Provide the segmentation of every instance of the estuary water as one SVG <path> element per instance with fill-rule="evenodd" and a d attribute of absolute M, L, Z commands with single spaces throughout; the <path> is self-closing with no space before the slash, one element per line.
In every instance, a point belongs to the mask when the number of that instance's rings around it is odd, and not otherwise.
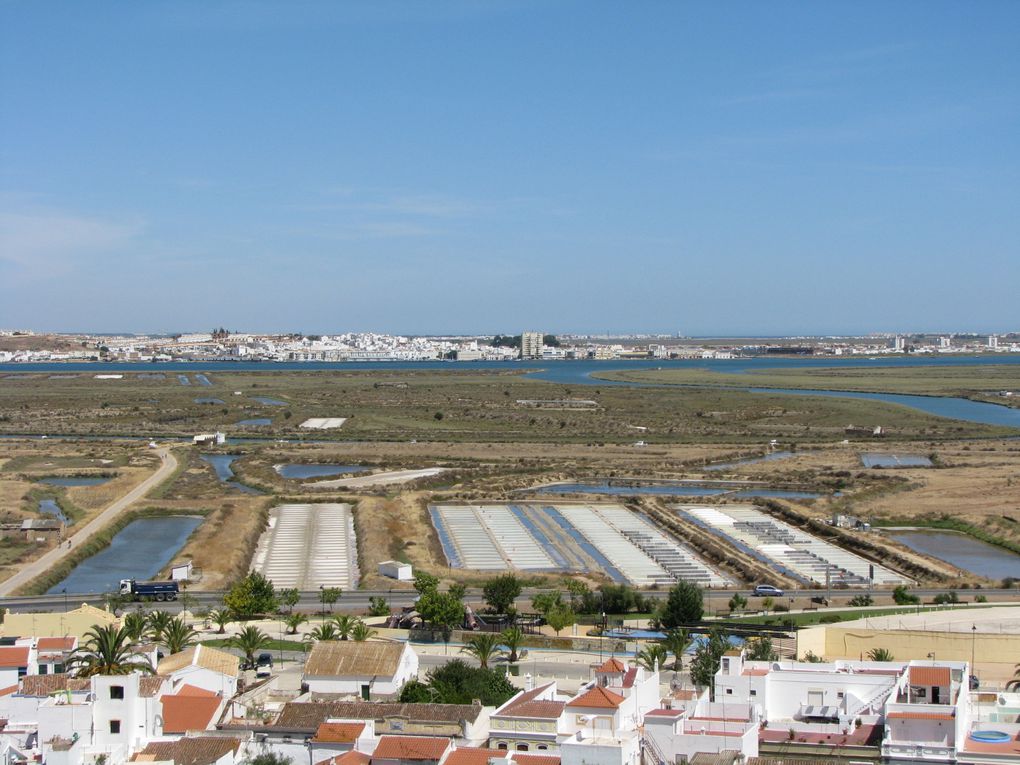
<path fill-rule="evenodd" d="M 914 529 L 908 530 L 889 531 L 890 537 L 918 551 L 946 561 L 960 568 L 991 579 L 1000 580 L 1007 577 L 1020 577 L 1020 556 L 1006 549 L 986 543 L 963 533 L 941 530 Z"/>

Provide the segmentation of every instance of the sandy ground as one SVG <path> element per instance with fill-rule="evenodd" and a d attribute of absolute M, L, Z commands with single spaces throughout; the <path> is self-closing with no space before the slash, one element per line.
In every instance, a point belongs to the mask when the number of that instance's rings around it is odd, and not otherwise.
<path fill-rule="evenodd" d="M 872 617 L 855 621 L 839 623 L 839 627 L 854 627 L 866 629 L 896 629 L 971 633 L 973 627 L 977 627 L 979 633 L 998 634 L 1020 634 L 1020 604 L 1016 605 L 961 609 L 945 611 L 932 611 L 915 614 L 902 614 Z"/>

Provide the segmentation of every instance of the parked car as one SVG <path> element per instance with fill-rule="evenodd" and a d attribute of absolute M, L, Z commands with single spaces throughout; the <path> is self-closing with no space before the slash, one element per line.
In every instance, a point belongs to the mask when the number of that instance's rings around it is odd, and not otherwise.
<path fill-rule="evenodd" d="M 271 674 L 273 666 L 273 660 L 272 655 L 268 652 L 262 652 L 257 657 L 255 669 L 256 673 L 256 677 L 267 677 Z"/>
<path fill-rule="evenodd" d="M 765 597 L 778 597 L 784 595 L 784 591 L 772 585 L 764 584 L 759 584 L 754 588 L 753 593 L 754 596 Z"/>

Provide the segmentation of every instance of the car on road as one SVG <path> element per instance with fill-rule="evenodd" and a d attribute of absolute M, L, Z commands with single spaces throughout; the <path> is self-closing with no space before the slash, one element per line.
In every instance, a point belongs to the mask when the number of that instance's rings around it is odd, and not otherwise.
<path fill-rule="evenodd" d="M 784 591 L 772 585 L 764 584 L 759 584 L 754 589 L 752 594 L 755 596 L 764 597 L 778 597 L 784 595 Z"/>
<path fill-rule="evenodd" d="M 273 662 L 272 655 L 267 652 L 262 652 L 257 657 L 255 669 L 256 673 L 256 677 L 269 677 L 271 674 L 273 666 Z"/>

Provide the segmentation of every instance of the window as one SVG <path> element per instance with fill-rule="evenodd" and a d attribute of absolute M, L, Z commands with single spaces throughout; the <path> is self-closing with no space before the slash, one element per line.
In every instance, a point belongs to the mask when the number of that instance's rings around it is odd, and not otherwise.
<path fill-rule="evenodd" d="M 751 689 L 749 693 L 751 697 L 755 697 L 757 692 L 756 691 L 755 689 Z"/>
<path fill-rule="evenodd" d="M 537 750 L 544 751 L 548 749 L 547 745 L 545 745 L 539 744 L 541 745 L 537 745 Z"/>
<path fill-rule="evenodd" d="M 517 752 L 518 751 L 525 752 L 529 751 L 529 745 L 524 743 L 519 743 L 516 747 Z"/>
<path fill-rule="evenodd" d="M 114 685 L 109 688 L 110 695 L 110 699 L 115 700 L 124 700 L 124 686 Z"/>
<path fill-rule="evenodd" d="M 731 688 L 726 688 L 726 695 L 732 695 L 733 693 L 733 689 Z"/>
<path fill-rule="evenodd" d="M 915 697 L 920 698 L 926 698 L 927 694 L 927 689 L 918 687 L 919 688 L 915 688 Z"/>
<path fill-rule="evenodd" d="M 57 674 L 64 673 L 65 669 L 65 665 L 62 663 L 58 663 L 54 665 L 53 672 Z"/>
<path fill-rule="evenodd" d="M 508 746 L 506 742 L 500 742 L 497 747 L 499 751 L 500 750 L 506 751 L 508 748 Z"/>
<path fill-rule="evenodd" d="M 39 670 L 38 674 L 40 675 L 44 675 L 48 674 L 48 672 L 49 666 L 45 664 L 40 664 L 38 668 Z"/>
<path fill-rule="evenodd" d="M 110 720 L 109 725 L 109 730 L 111 734 L 119 734 L 121 727 L 121 720 Z"/>
<path fill-rule="evenodd" d="M 840 691 L 841 692 L 837 692 L 836 697 L 837 695 L 837 699 L 842 700 L 845 696 L 844 692 Z"/>

